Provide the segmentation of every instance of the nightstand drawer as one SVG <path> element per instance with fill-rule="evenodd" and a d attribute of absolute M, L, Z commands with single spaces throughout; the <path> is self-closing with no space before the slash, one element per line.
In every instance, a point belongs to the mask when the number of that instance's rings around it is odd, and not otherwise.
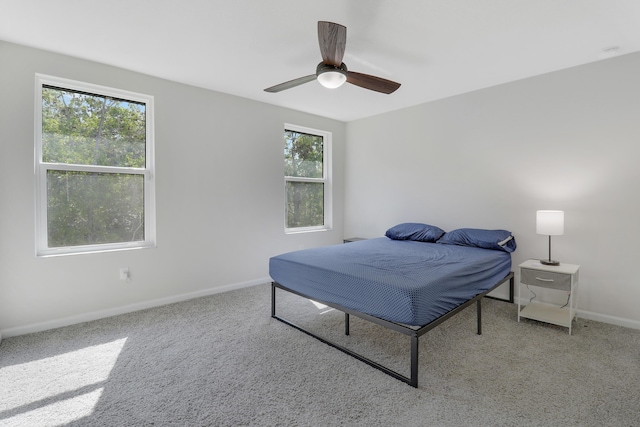
<path fill-rule="evenodd" d="M 521 282 L 525 284 L 530 285 L 550 288 L 569 291 L 571 290 L 571 274 L 558 273 L 533 269 L 521 268 Z"/>

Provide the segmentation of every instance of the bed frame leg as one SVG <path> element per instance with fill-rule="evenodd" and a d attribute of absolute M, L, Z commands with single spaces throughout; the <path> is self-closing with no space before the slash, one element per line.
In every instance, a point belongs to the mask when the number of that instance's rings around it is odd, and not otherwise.
<path fill-rule="evenodd" d="M 477 302 L 477 334 L 480 335 L 482 334 L 482 323 L 481 304 L 481 299 L 478 299 Z"/>
<path fill-rule="evenodd" d="M 271 316 L 272 318 L 275 317 L 276 313 L 276 287 L 274 283 L 272 281 L 271 289 L 272 288 L 271 308 Z"/>
<path fill-rule="evenodd" d="M 418 336 L 413 335 L 415 336 L 411 336 L 411 355 L 410 380 L 409 385 L 414 386 L 412 387 L 418 388 L 418 355 L 419 341 Z"/>
<path fill-rule="evenodd" d="M 345 335 L 349 336 L 348 335 L 350 334 L 350 320 L 349 313 L 345 313 Z"/>
<path fill-rule="evenodd" d="M 509 296 L 510 294 L 509 301 L 510 303 L 514 303 L 514 275 L 511 275 L 509 282 Z"/>

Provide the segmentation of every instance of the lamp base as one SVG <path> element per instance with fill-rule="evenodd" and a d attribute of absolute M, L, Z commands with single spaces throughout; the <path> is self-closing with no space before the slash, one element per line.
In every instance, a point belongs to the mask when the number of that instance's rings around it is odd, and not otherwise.
<path fill-rule="evenodd" d="M 540 260 L 540 263 L 544 265 L 556 266 L 560 265 L 560 262 L 558 261 L 552 260 L 548 259 L 550 260 Z"/>

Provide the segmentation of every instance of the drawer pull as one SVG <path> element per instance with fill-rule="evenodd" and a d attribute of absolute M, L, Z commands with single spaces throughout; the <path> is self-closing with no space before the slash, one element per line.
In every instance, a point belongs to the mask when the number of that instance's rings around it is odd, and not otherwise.
<path fill-rule="evenodd" d="M 536 281 L 537 280 L 545 282 L 551 282 L 555 281 L 553 279 L 549 279 L 545 278 L 536 277 Z"/>

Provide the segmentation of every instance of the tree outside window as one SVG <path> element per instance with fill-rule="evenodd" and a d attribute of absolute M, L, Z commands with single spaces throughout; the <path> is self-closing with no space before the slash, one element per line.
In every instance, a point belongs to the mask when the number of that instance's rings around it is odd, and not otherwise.
<path fill-rule="evenodd" d="M 44 255 L 147 246 L 154 244 L 153 180 L 152 141 L 150 127 L 151 97 L 142 100 L 123 98 L 128 94 L 119 92 L 111 94 L 108 89 L 79 83 L 44 78 L 38 83 L 41 96 L 39 120 L 40 132 L 37 132 L 38 202 L 38 255 Z"/>
<path fill-rule="evenodd" d="M 286 217 L 285 228 L 289 231 L 302 231 L 328 228 L 326 209 L 327 190 L 329 186 L 327 160 L 328 144 L 330 140 L 330 134 L 292 126 L 288 126 L 284 132 L 285 187 L 286 191 Z"/>

